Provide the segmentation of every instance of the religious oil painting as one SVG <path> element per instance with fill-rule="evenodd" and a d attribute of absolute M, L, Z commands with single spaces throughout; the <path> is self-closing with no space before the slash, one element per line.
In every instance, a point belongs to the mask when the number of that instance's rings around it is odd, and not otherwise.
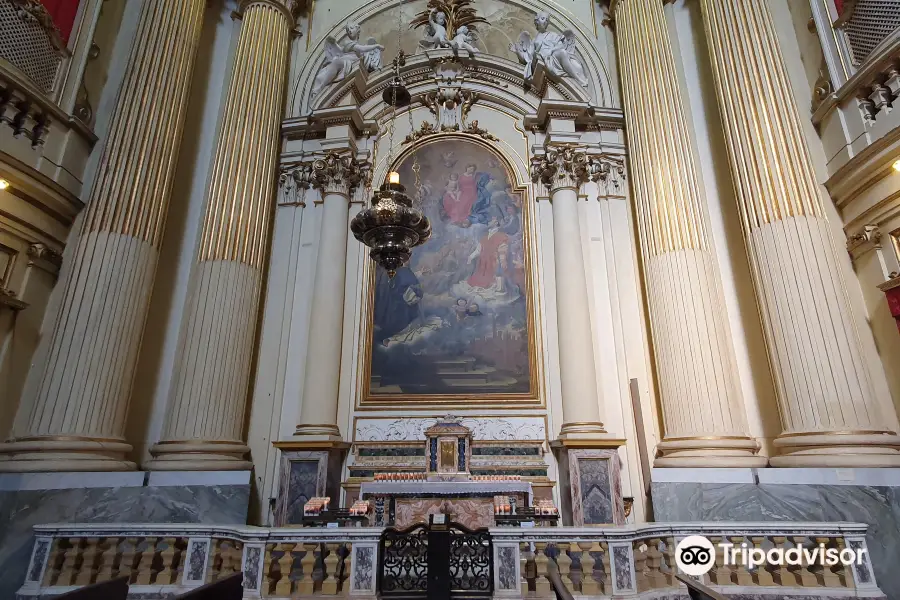
<path fill-rule="evenodd" d="M 398 169 L 402 180 L 432 223 L 433 235 L 427 243 L 414 249 L 411 260 L 390 279 L 382 268 L 376 269 L 369 308 L 371 313 L 367 396 L 368 400 L 405 399 L 496 399 L 534 400 L 527 230 L 527 208 L 524 204 L 524 190 L 517 190 L 505 160 L 489 146 L 452 133 L 418 147 L 414 153 L 421 169 L 417 190 L 411 154 L 404 157 Z"/>

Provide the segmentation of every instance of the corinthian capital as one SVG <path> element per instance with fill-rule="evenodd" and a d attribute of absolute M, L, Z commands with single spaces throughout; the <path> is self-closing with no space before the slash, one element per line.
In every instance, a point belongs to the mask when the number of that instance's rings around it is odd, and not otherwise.
<path fill-rule="evenodd" d="M 329 151 L 325 157 L 315 160 L 312 164 L 312 185 L 324 195 L 330 193 L 336 193 L 351 197 L 359 186 L 367 184 L 371 176 L 371 165 L 368 160 L 359 160 L 347 154 L 342 154 L 335 151 Z"/>

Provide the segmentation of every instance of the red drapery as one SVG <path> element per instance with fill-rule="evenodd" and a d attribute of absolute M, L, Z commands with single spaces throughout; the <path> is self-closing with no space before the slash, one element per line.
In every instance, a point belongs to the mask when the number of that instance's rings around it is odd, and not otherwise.
<path fill-rule="evenodd" d="M 840 16 L 842 14 L 843 8 L 844 0 L 834 0 L 835 5 L 837 10 L 837 14 Z"/>
<path fill-rule="evenodd" d="M 80 2 L 82 0 L 40 0 L 52 18 L 60 33 L 63 40 L 67 43 L 72 31 Z"/>

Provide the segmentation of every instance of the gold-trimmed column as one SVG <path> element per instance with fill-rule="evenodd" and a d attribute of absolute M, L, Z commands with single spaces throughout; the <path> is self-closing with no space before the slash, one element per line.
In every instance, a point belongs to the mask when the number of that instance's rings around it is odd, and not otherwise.
<path fill-rule="evenodd" d="M 150 450 L 154 458 L 146 467 L 152 470 L 240 470 L 252 468 L 245 457 L 249 450 L 242 438 L 264 268 L 267 261 L 285 85 L 292 27 L 291 0 L 248 0 L 241 4 L 242 20 L 209 183 L 206 211 L 196 261 L 191 279 L 167 413 L 161 441 Z"/>
<path fill-rule="evenodd" d="M 532 172 L 533 181 L 541 183 L 549 194 L 552 207 L 554 264 L 555 268 L 561 390 L 563 411 L 563 422 L 560 433 L 560 440 L 604 439 L 610 437 L 601 421 L 600 405 L 601 399 L 597 385 L 588 288 L 578 214 L 578 193 L 588 176 L 588 159 L 585 153 L 565 144 L 548 148 L 546 154 L 533 159 Z"/>
<path fill-rule="evenodd" d="M 900 437 L 888 429 L 897 421 L 877 399 L 866 364 L 825 211 L 769 8 L 765 3 L 740 0 L 700 0 L 728 152 L 775 383 L 784 430 L 774 443 L 782 454 L 769 460 L 774 467 L 859 467 L 900 466 Z"/>
<path fill-rule="evenodd" d="M 718 266 L 713 251 L 705 199 L 681 97 L 677 88 L 661 94 L 655 91 L 658 80 L 675 81 L 677 76 L 662 0 L 620 0 L 614 5 L 617 43 L 628 132 L 634 200 L 640 234 L 666 437 L 657 447 L 656 467 L 762 467 L 768 461 L 758 455 L 759 443 L 749 435 Z"/>
<path fill-rule="evenodd" d="M 322 217 L 312 299 L 312 305 L 318 308 L 310 323 L 301 409 L 301 423 L 296 426 L 295 435 L 303 437 L 305 441 L 341 441 L 341 436 L 337 421 L 340 376 L 343 321 L 350 201 L 357 188 L 368 176 L 371 167 L 367 161 L 358 160 L 346 152 L 330 151 L 326 157 L 313 163 L 313 185 L 322 195 Z"/>
<path fill-rule="evenodd" d="M 104 471 L 131 470 L 136 466 L 124 458 L 131 448 L 124 438 L 127 410 L 181 138 L 192 74 L 206 0 L 156 0 L 143 3 L 136 36 L 95 180 L 69 268 L 64 270 L 60 311 L 47 346 L 46 362 L 31 373 L 33 394 L 24 402 L 11 441 L 0 446 L 0 471 Z"/>

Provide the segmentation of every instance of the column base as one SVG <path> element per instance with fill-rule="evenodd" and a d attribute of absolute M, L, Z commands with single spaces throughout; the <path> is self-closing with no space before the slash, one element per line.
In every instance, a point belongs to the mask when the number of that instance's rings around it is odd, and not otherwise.
<path fill-rule="evenodd" d="M 169 440 L 158 443 L 151 448 L 150 452 L 154 458 L 143 467 L 151 471 L 243 471 L 252 469 L 252 463 L 244 458 L 251 451 L 247 445 L 239 441 Z"/>
<path fill-rule="evenodd" d="M 294 436 L 302 437 L 304 441 L 319 442 L 343 442 L 340 430 L 336 425 L 330 424 L 298 424 L 295 429 Z"/>
<path fill-rule="evenodd" d="M 602 440 L 603 439 L 613 439 L 614 437 L 606 431 L 604 424 L 600 422 L 566 422 L 561 426 L 559 440 L 594 439 Z"/>
<path fill-rule="evenodd" d="M 31 472 L 103 472 L 132 471 L 136 469 L 135 463 L 126 460 L 125 456 L 132 450 L 132 446 L 119 439 L 108 439 L 73 436 L 35 436 L 26 438 L 18 438 L 0 445 L 0 472 L 16 473 Z"/>
<path fill-rule="evenodd" d="M 681 438 L 667 438 L 658 444 L 656 450 L 658 455 L 654 461 L 654 467 L 713 468 L 759 468 L 767 466 L 768 458 L 756 455 L 760 449 L 759 443 L 752 438 L 739 436 Z"/>
<path fill-rule="evenodd" d="M 807 432 L 783 433 L 773 442 L 782 454 L 769 460 L 772 467 L 823 467 L 840 468 L 863 467 L 900 467 L 900 436 L 891 431 L 833 431 L 829 432 Z"/>

